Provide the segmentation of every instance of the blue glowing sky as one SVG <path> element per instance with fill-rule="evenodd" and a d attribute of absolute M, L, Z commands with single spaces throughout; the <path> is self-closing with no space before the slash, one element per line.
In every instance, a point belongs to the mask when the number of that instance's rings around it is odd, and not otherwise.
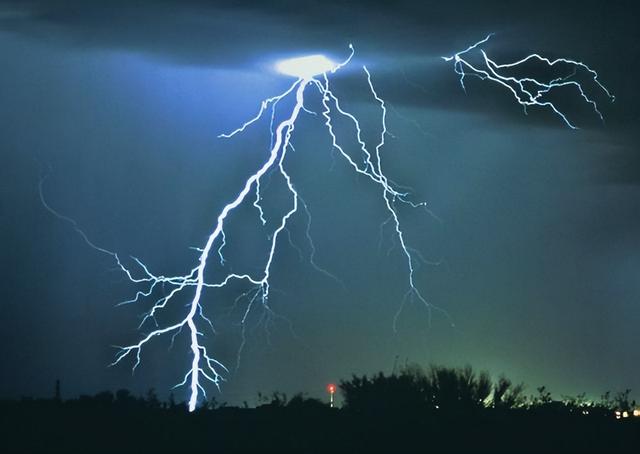
<path fill-rule="evenodd" d="M 394 9 L 382 2 L 275 3 L 270 9 L 252 1 L 240 8 L 225 2 L 140 2 L 137 7 L 66 1 L 0 2 L 0 147 L 3 159 L 0 200 L 4 220 L 0 233 L 3 254 L 0 271 L 7 278 L 2 303 L 0 352 L 13 371 L 0 379 L 0 397 L 51 394 L 55 378 L 61 378 L 66 396 L 125 387 L 141 392 L 153 386 L 162 394 L 182 376 L 187 359 L 179 349 L 166 352 L 166 342 L 148 350 L 135 377 L 127 366 L 107 368 L 114 355 L 113 345 L 135 341 L 140 307 L 113 308 L 133 290 L 113 269 L 113 262 L 85 246 L 70 228 L 42 209 L 37 191 L 40 169 L 51 168 L 44 190 L 51 205 L 77 220 L 94 241 L 120 253 L 136 255 L 162 274 L 180 273 L 197 258 L 189 246 L 201 246 L 217 213 L 266 154 L 269 142 L 268 120 L 230 142 L 215 139 L 254 115 L 261 100 L 284 91 L 292 81 L 272 70 L 273 61 L 298 55 L 322 53 L 337 61 L 348 55 L 348 43 L 355 44 L 354 67 L 335 78 L 335 90 L 373 134 L 380 115 L 357 65 L 368 65 L 379 93 L 388 103 L 391 138 L 384 152 L 386 173 L 427 201 L 439 219 L 408 210 L 402 211 L 408 242 L 438 266 L 424 265 L 416 273 L 421 292 L 455 319 L 456 329 L 435 312 L 430 325 L 427 312 L 418 304 L 405 308 L 394 334 L 391 323 L 406 288 L 404 264 L 387 231 L 379 248 L 379 225 L 386 217 L 376 190 L 331 156 L 329 137 L 320 120 L 305 115 L 296 126 L 289 169 L 312 212 L 318 263 L 345 282 L 343 287 L 315 271 L 285 242 L 274 267 L 272 306 L 293 323 L 276 323 L 269 340 L 261 326 L 251 331 L 240 368 L 230 376 L 220 400 L 255 402 L 257 391 L 324 393 L 324 384 L 358 372 L 390 371 L 395 361 L 475 366 L 528 383 L 530 392 L 544 383 L 556 394 L 599 393 L 627 388 L 640 389 L 637 335 L 640 318 L 640 161 L 638 157 L 638 51 L 627 44 L 637 38 L 635 10 L 625 1 L 612 6 L 586 2 L 574 15 L 570 1 L 552 15 L 546 7 L 534 12 L 517 2 L 508 10 L 497 2 L 426 5 L 400 1 Z M 534 52 L 579 57 L 597 69 L 618 100 L 612 105 L 603 104 L 604 127 L 576 102 L 562 100 L 584 129 L 571 131 L 549 113 L 534 110 L 526 117 L 501 89 L 470 80 L 465 95 L 449 65 L 439 59 L 480 39 L 490 31 L 497 32 L 490 50 L 504 60 Z M 220 359 L 233 365 L 239 341 L 237 315 L 215 306 L 210 309 L 219 333 L 211 342 Z M 231 225 L 240 240 L 229 248 L 236 261 L 251 266 L 254 211 L 247 207 Z M 292 240 L 304 248 L 303 219 L 292 225 Z"/>

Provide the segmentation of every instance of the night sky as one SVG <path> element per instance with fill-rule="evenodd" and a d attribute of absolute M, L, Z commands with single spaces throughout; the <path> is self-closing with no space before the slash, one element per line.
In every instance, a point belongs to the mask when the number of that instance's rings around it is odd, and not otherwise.
<path fill-rule="evenodd" d="M 116 348 L 139 340 L 137 326 L 149 303 L 115 307 L 139 290 L 119 273 L 110 257 L 89 248 L 72 228 L 46 211 L 39 200 L 38 182 L 45 173 L 44 194 L 51 206 L 76 220 L 94 243 L 125 256 L 137 256 L 159 275 L 179 274 L 193 267 L 199 255 L 189 247 L 203 246 L 219 211 L 263 161 L 269 147 L 268 118 L 230 141 L 216 139 L 254 115 L 263 99 L 284 91 L 293 80 L 271 70 L 272 62 L 287 56 L 323 53 L 341 61 L 355 45 L 354 62 L 333 80 L 336 94 L 362 121 L 366 139 L 375 140 L 380 128 L 380 108 L 370 94 L 360 65 L 367 64 L 378 92 L 388 103 L 389 138 L 383 154 L 388 177 L 413 189 L 416 199 L 427 200 L 433 215 L 401 207 L 407 243 L 432 263 L 419 266 L 415 280 L 420 291 L 451 318 L 416 303 L 405 306 L 393 331 L 393 319 L 407 290 L 406 265 L 388 227 L 380 237 L 380 224 L 387 218 L 379 190 L 335 157 L 322 120 L 305 114 L 296 125 L 288 168 L 311 212 L 316 262 L 341 280 L 337 282 L 310 267 L 304 215 L 293 218 L 289 232 L 303 257 L 284 240 L 275 256 L 270 304 L 280 316 L 265 324 L 259 306 L 247 322 L 247 340 L 238 368 L 235 357 L 241 342 L 239 322 L 246 303 L 231 307 L 242 286 L 205 294 L 204 305 L 218 333 L 206 332 L 207 347 L 231 369 L 218 400 L 255 404 L 257 392 L 286 391 L 323 395 L 325 384 L 356 373 L 390 372 L 396 363 L 471 365 L 527 383 L 529 393 L 544 384 L 556 395 L 586 393 L 595 397 L 608 390 L 640 389 L 640 160 L 639 31 L 640 12 L 634 2 L 507 2 L 313 1 L 228 2 L 182 1 L 95 2 L 51 1 L 0 2 L 0 189 L 1 356 L 0 397 L 50 396 L 59 377 L 64 397 L 126 387 L 139 394 L 154 386 L 162 397 L 181 380 L 190 360 L 184 336 L 168 352 L 169 338 L 158 338 L 143 354 L 142 364 L 132 376 L 130 361 L 111 368 Z M 548 111 L 532 108 L 526 116 L 505 90 L 481 80 L 468 80 L 465 94 L 451 65 L 441 60 L 491 33 L 496 33 L 486 47 L 497 61 L 515 60 L 532 52 L 580 59 L 596 70 L 617 101 L 599 97 L 605 125 L 573 93 L 557 100 L 580 129 L 574 132 Z M 257 211 L 247 202 L 229 224 L 227 257 L 232 270 L 258 270 L 262 260 Z M 288 203 L 274 181 L 271 207 Z M 168 322 L 186 310 L 180 303 L 161 321 Z M 352 150 L 358 145 L 345 127 L 344 142 Z M 319 108 L 317 97 L 310 95 L 309 108 Z"/>

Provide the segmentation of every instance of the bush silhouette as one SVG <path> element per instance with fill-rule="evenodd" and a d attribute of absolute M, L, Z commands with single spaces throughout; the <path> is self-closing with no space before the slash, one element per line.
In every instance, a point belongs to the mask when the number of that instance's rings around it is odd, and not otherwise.
<path fill-rule="evenodd" d="M 371 377 L 354 375 L 351 379 L 342 381 L 340 387 L 344 396 L 345 408 L 354 411 L 368 412 L 409 411 L 439 411 L 444 413 L 473 412 L 489 407 L 501 409 L 509 409 L 523 406 L 526 401 L 523 384 L 514 385 L 507 377 L 500 377 L 497 382 L 493 383 L 488 373 L 484 372 L 477 373 L 469 366 L 462 368 L 451 368 L 432 366 L 426 371 L 415 365 L 402 368 L 398 373 L 386 375 L 379 373 Z"/>

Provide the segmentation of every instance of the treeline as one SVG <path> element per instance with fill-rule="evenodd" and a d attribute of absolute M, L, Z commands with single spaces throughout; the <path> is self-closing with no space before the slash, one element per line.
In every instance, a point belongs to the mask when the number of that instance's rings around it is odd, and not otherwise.
<path fill-rule="evenodd" d="M 391 374 L 355 375 L 340 382 L 339 387 L 342 398 L 340 409 L 354 413 L 383 412 L 432 412 L 452 414 L 510 410 L 538 412 L 555 412 L 572 414 L 613 416 L 615 411 L 632 412 L 636 407 L 636 402 L 630 398 L 631 389 L 613 393 L 607 391 L 598 399 L 588 399 L 584 393 L 573 396 L 561 396 L 557 400 L 545 386 L 537 388 L 535 394 L 527 394 L 525 383 L 515 383 L 504 375 L 495 380 L 486 372 L 476 372 L 469 366 L 462 368 L 452 368 L 433 365 L 425 369 L 417 365 L 408 365 Z M 172 392 L 167 401 L 161 400 L 154 389 L 150 389 L 144 396 L 135 396 L 127 389 L 121 389 L 115 392 L 104 391 L 91 396 L 85 395 L 64 401 L 57 397 L 50 399 L 23 398 L 18 401 L 2 401 L 3 405 L 40 406 L 60 406 L 82 408 L 108 408 L 186 411 L 186 402 L 177 403 Z M 299 393 L 290 398 L 284 393 L 276 391 L 269 395 L 258 392 L 256 408 L 322 409 L 329 406 L 327 402 Z M 239 407 L 231 407 L 225 402 L 212 397 L 198 406 L 197 413 L 232 408 L 250 409 L 250 405 L 246 401 Z"/>
<path fill-rule="evenodd" d="M 340 382 L 341 408 L 330 408 L 327 402 L 297 394 L 290 398 L 279 392 L 268 395 L 259 394 L 257 406 L 230 406 L 211 398 L 191 414 L 184 403 L 178 403 L 172 398 L 163 402 L 152 389 L 143 396 L 135 396 L 128 391 L 107 392 L 66 400 L 55 398 L 0 401 L 0 444 L 3 453 L 189 453 L 221 452 L 226 453 L 389 453 L 458 452 L 507 453 L 572 452 L 589 453 L 634 452 L 640 444 L 640 417 L 631 416 L 636 403 L 630 400 L 630 392 L 606 393 L 598 400 L 589 400 L 583 395 L 555 399 L 544 386 L 529 396 L 524 385 L 502 377 L 493 380 L 487 373 L 475 371 L 469 367 L 457 368 L 407 366 L 394 373 L 354 376 Z M 614 411 L 627 411 L 630 417 L 616 421 Z"/>
<path fill-rule="evenodd" d="M 545 386 L 539 387 L 534 395 L 527 395 L 524 383 L 516 383 L 501 375 L 495 382 L 487 372 L 476 372 L 469 366 L 462 368 L 452 368 L 432 366 L 425 370 L 416 364 L 402 368 L 398 373 L 387 375 L 379 373 L 370 377 L 353 375 L 351 379 L 341 381 L 340 386 L 344 399 L 344 409 L 360 412 L 397 412 L 418 411 L 449 413 L 476 413 L 484 411 L 516 410 L 538 412 L 559 412 L 588 415 L 613 416 L 615 410 L 631 412 L 636 406 L 636 402 L 630 399 L 630 389 L 613 394 L 606 392 L 597 400 L 588 399 L 584 393 L 573 396 L 563 396 L 557 401 Z"/>

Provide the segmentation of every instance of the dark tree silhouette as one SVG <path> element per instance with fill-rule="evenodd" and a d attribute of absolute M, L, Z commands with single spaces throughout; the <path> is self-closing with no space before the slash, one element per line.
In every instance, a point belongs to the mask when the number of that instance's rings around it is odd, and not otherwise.
<path fill-rule="evenodd" d="M 188 413 L 185 403 L 176 403 L 171 394 L 168 404 L 161 402 L 153 388 L 142 397 L 133 395 L 129 390 L 107 391 L 70 400 L 25 398 L 19 401 L 0 401 L 0 445 L 3 453 L 101 453 L 126 452 L 148 453 L 191 452 L 230 452 L 239 453 L 262 452 L 294 453 L 301 452 L 371 452 L 375 453 L 408 452 L 632 452 L 640 441 L 640 418 L 633 416 L 634 403 L 628 390 L 614 394 L 605 393 L 600 401 L 589 401 L 584 394 L 555 401 L 546 387 L 537 388 L 538 394 L 525 400 L 522 384 L 515 384 L 503 375 L 494 381 L 486 372 L 475 372 L 470 368 L 422 367 L 409 365 L 390 375 L 355 376 L 340 383 L 345 405 L 341 408 L 330 408 L 327 403 L 298 393 L 289 399 L 284 393 L 259 394 L 259 407 L 229 407 L 212 397 L 194 413 Z M 617 420 L 614 411 L 628 412 Z"/>
<path fill-rule="evenodd" d="M 505 409 L 509 409 L 518 407 L 524 405 L 526 398 L 524 394 L 524 384 L 520 384 L 514 385 L 508 378 L 501 376 L 496 384 L 494 384 L 492 399 L 492 404 L 494 408 Z"/>

